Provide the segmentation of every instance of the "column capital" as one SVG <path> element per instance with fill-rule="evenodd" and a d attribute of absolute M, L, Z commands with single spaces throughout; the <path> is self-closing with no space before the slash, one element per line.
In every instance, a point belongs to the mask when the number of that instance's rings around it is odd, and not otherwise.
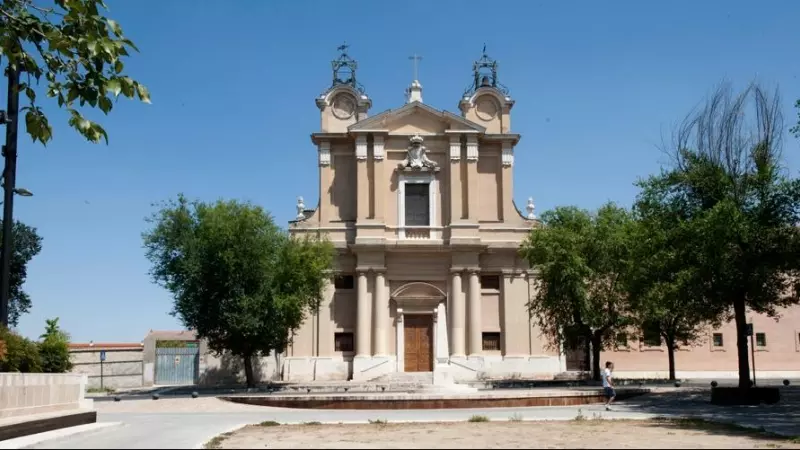
<path fill-rule="evenodd" d="M 460 275 L 466 270 L 462 267 L 451 267 L 450 270 L 451 275 Z"/>
<path fill-rule="evenodd" d="M 475 275 L 480 275 L 481 271 L 481 269 L 480 268 L 470 267 L 472 268 L 467 268 L 466 271 L 470 276 Z"/>
<path fill-rule="evenodd" d="M 354 271 L 358 274 L 364 274 L 365 276 L 369 274 L 376 274 L 378 273 L 385 274 L 387 270 L 385 267 L 356 267 Z"/>

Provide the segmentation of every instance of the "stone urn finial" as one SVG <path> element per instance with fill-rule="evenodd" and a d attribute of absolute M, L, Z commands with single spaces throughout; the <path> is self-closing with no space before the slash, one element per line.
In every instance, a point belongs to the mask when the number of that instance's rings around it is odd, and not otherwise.
<path fill-rule="evenodd" d="M 305 209 L 305 206 L 304 201 L 302 196 L 297 197 L 297 203 L 296 207 L 297 211 L 297 215 L 296 219 L 299 220 L 303 220 L 306 218 L 304 213 Z"/>
<path fill-rule="evenodd" d="M 535 205 L 532 197 L 529 197 L 528 199 L 526 208 L 527 212 L 527 216 L 528 220 L 534 220 L 536 219 L 535 212 Z"/>

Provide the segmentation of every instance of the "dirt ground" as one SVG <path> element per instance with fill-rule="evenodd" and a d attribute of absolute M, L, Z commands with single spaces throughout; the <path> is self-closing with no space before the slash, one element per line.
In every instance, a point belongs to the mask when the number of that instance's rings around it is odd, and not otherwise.
<path fill-rule="evenodd" d="M 430 448 L 643 448 L 713 448 L 742 449 L 765 448 L 800 448 L 800 444 L 788 441 L 720 425 L 692 422 L 588 420 L 565 422 L 521 422 L 392 424 L 336 425 L 280 425 L 276 426 L 256 425 L 246 427 L 236 432 L 226 434 L 207 444 L 207 448 L 226 448 L 365 449 L 372 448 L 395 449 Z"/>

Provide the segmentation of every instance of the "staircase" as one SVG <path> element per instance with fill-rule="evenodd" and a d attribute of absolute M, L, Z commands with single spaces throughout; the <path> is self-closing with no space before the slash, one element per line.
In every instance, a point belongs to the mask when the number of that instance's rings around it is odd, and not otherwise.
<path fill-rule="evenodd" d="M 414 390 L 433 385 L 433 372 L 394 372 L 386 374 L 374 379 L 370 380 L 371 383 L 388 384 L 390 390 Z"/>

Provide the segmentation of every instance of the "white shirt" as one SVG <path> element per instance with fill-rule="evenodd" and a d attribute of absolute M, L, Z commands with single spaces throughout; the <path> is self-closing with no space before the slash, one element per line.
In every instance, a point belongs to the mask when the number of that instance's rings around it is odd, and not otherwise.
<path fill-rule="evenodd" d="M 609 368 L 605 368 L 602 372 L 601 377 L 602 375 L 602 384 L 604 388 L 607 387 L 611 387 L 608 380 L 612 375 L 611 371 Z"/>

